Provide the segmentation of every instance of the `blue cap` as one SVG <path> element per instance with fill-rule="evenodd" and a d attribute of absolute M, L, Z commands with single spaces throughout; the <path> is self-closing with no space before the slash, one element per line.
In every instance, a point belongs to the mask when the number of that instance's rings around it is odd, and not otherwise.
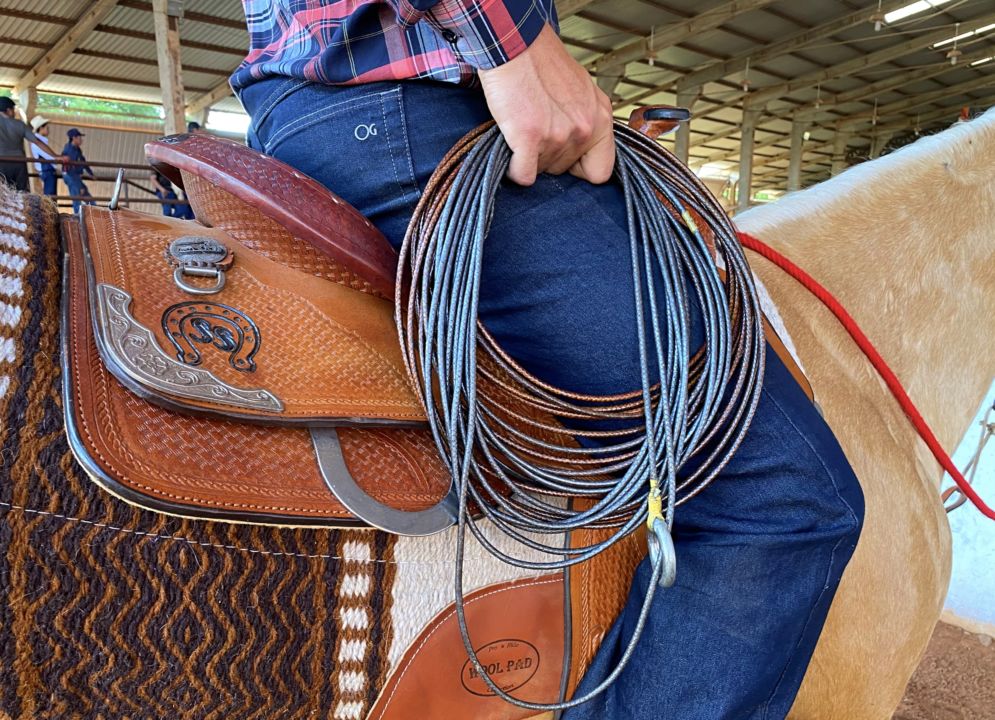
<path fill-rule="evenodd" d="M 68 138 L 83 137 L 84 135 L 78 128 L 73 128 L 69 130 L 68 129 L 67 134 Z"/>

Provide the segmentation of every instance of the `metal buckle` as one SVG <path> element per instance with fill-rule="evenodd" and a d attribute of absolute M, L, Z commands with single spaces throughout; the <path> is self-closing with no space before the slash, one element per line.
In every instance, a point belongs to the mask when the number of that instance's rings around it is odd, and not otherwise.
<path fill-rule="evenodd" d="M 171 242 L 166 253 L 167 259 L 175 268 L 173 276 L 174 282 L 181 290 L 194 295 L 209 295 L 218 293 L 224 288 L 226 280 L 225 271 L 231 267 L 234 259 L 233 253 L 226 247 L 215 239 L 202 236 L 183 236 Z M 185 276 L 214 278 L 215 282 L 207 287 L 193 285 L 186 281 Z"/>

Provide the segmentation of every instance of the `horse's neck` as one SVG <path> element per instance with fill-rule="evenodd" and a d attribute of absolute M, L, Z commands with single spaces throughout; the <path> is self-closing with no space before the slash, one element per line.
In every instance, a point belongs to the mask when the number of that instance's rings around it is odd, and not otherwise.
<path fill-rule="evenodd" d="M 740 227 L 774 246 L 819 280 L 843 303 L 894 370 L 945 448 L 952 451 L 993 380 L 992 338 L 995 333 L 995 114 L 994 110 L 971 124 L 950 130 L 876 162 L 853 169 L 825 184 L 736 218 Z"/>

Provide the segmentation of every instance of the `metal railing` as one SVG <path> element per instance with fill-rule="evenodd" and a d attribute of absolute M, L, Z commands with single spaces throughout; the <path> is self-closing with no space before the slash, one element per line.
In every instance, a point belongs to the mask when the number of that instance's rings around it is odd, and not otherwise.
<path fill-rule="evenodd" d="M 51 160 L 26 156 L 0 156 L 0 163 L 14 164 L 19 163 L 29 166 L 28 178 L 41 178 L 40 174 L 29 167 L 37 163 L 51 164 L 58 177 L 62 178 L 65 174 L 59 169 L 63 166 L 88 166 L 92 168 L 111 168 L 115 170 L 138 170 L 148 174 L 154 171 L 150 165 L 144 164 L 92 161 L 87 162 Z M 134 179 L 125 177 L 119 202 L 122 206 L 129 207 L 131 202 L 154 203 L 162 205 L 173 205 L 188 204 L 187 199 L 177 199 L 159 198 L 152 189 L 141 184 Z M 106 203 L 111 201 L 111 196 L 89 196 L 55 195 L 53 198 L 61 207 L 74 201 Z M 91 181 L 114 183 L 116 178 L 116 172 L 109 177 L 94 176 Z M 129 191 L 130 187 L 151 196 L 148 198 L 131 198 Z"/>

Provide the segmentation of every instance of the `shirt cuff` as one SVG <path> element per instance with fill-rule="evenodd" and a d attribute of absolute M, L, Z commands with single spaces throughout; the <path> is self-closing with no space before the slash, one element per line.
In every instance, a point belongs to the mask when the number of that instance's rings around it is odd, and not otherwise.
<path fill-rule="evenodd" d="M 551 1 L 547 6 L 540 0 L 439 0 L 425 16 L 425 20 L 432 25 L 453 51 L 457 59 L 479 69 L 492 69 L 509 61 L 529 47 L 547 23 L 556 27 L 555 12 Z"/>

